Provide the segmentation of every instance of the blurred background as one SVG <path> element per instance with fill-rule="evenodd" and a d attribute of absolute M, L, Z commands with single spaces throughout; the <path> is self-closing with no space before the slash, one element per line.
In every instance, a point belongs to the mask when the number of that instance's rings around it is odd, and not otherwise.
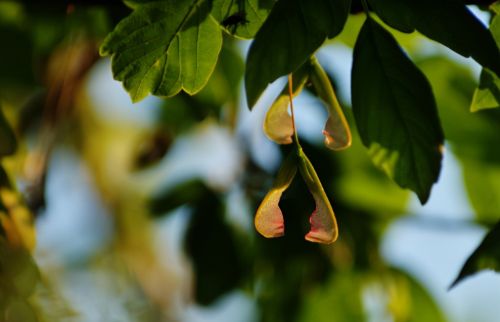
<path fill-rule="evenodd" d="M 393 33 L 432 83 L 447 141 L 441 175 L 426 206 L 421 206 L 414 194 L 400 188 L 373 166 L 357 135 L 350 111 L 350 76 L 352 48 L 365 15 L 351 15 L 342 34 L 322 47 L 317 56 L 334 83 L 354 134 L 352 148 L 334 153 L 324 148 L 322 131 L 327 115 L 319 101 L 305 91 L 295 100 L 297 128 L 304 148 L 315 167 L 335 210 L 340 229 L 340 240 L 328 246 L 309 243 L 303 240 L 315 202 L 302 181 L 296 178 L 280 202 L 287 226 L 286 237 L 268 240 L 259 236 L 253 226 L 253 214 L 270 187 L 287 147 L 279 147 L 266 138 L 261 127 L 267 109 L 286 83 L 282 78 L 271 85 L 251 113 L 246 106 L 242 81 L 245 55 L 251 42 L 226 37 L 216 70 L 206 87 L 196 96 L 181 94 L 169 99 L 150 97 L 134 105 L 120 83 L 113 80 L 109 59 L 100 58 L 97 50 L 105 35 L 130 11 L 117 0 L 102 5 L 87 3 L 43 5 L 29 2 L 0 1 L 0 108 L 18 141 L 16 153 L 2 159 L 0 198 L 6 206 L 12 195 L 26 203 L 0 211 L 25 224 L 20 236 L 31 252 L 12 253 L 0 237 L 0 321 L 95 321 L 276 322 L 283 321 L 402 322 L 409 321 L 497 322 L 500 296 L 500 276 L 483 272 L 448 290 L 467 257 L 478 245 L 488 228 L 500 218 L 500 110 L 468 112 L 481 67 L 416 34 Z M 488 11 L 469 7 L 487 25 L 490 18 Z M 3 229 L 9 237 L 6 218 L 2 217 Z"/>

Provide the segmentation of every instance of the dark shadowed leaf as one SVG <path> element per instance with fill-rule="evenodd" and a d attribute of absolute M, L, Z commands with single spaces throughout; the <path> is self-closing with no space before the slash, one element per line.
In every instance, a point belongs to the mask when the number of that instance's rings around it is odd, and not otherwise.
<path fill-rule="evenodd" d="M 180 184 L 169 190 L 160 192 L 151 198 L 149 205 L 152 215 L 157 216 L 165 215 L 166 213 L 184 205 L 198 202 L 203 195 L 209 193 L 209 190 L 203 182 L 199 180 L 192 180 Z"/>
<path fill-rule="evenodd" d="M 500 222 L 498 222 L 487 234 L 484 238 L 481 243 L 471 255 L 469 256 L 457 277 L 450 287 L 451 289 L 466 278 L 482 270 L 494 270 L 500 273 Z"/>
<path fill-rule="evenodd" d="M 209 5 L 204 1 L 186 1 L 164 0 L 137 6 L 133 13 L 121 21 L 105 40 L 101 47 L 101 54 L 112 56 L 112 69 L 114 78 L 122 82 L 134 102 L 141 100 L 150 93 L 160 96 L 173 96 L 182 90 L 191 95 L 201 90 L 207 82 L 215 67 L 222 44 L 222 37 L 219 25 L 209 13 Z"/>
<path fill-rule="evenodd" d="M 211 13 L 218 22 L 230 33 L 236 36 L 246 39 L 252 39 L 266 19 L 276 0 L 246 0 L 242 1 L 228 0 L 213 0 L 212 5 Z"/>
<path fill-rule="evenodd" d="M 0 38 L 4 44 L 5 44 L 0 52 L 0 92 L 15 85 L 31 86 L 35 84 L 35 79 L 33 69 L 33 46 L 32 41 L 29 37 L 29 34 L 11 26 L 2 26 L 0 23 Z"/>
<path fill-rule="evenodd" d="M 370 154 L 374 163 L 381 168 L 397 183 L 404 188 L 408 188 L 416 192 L 421 202 L 425 203 L 429 196 L 432 185 L 437 181 L 441 165 L 443 136 L 432 91 L 428 81 L 405 54 L 391 35 L 372 19 L 368 17 L 359 35 L 354 51 L 354 58 L 352 72 L 352 99 L 354 116 L 363 144 L 370 149 Z"/>
<path fill-rule="evenodd" d="M 295 0 L 282 0 L 277 2 L 266 21 L 257 33 L 249 51 L 245 76 L 245 85 L 248 104 L 251 109 L 268 84 L 280 77 L 293 72 L 309 58 L 327 38 L 331 38 L 340 33 L 346 21 L 350 6 L 350 0 L 321 0 L 317 1 Z"/>
<path fill-rule="evenodd" d="M 490 70 L 486 68 L 482 70 L 480 78 L 480 83 L 474 94 L 471 109 L 473 112 L 484 109 L 496 108 L 500 107 L 500 77 Z M 490 7 L 496 14 L 492 20 L 490 26 L 490 30 L 498 46 L 500 47 L 500 2 L 496 2 Z"/>
<path fill-rule="evenodd" d="M 390 26 L 404 32 L 411 32 L 415 30 L 430 38 L 443 44 L 461 55 L 474 58 L 480 64 L 500 74 L 500 53 L 491 34 L 487 29 L 467 8 L 462 1 L 454 0 L 422 0 L 418 1 L 410 0 L 370 0 L 371 5 L 376 13 Z"/>
<path fill-rule="evenodd" d="M 1 107 L 0 108 L 0 157 L 13 154 L 16 150 L 17 146 L 17 143 L 15 135 L 3 114 Z"/>
<path fill-rule="evenodd" d="M 195 276 L 195 296 L 198 303 L 205 305 L 211 304 L 221 296 L 236 288 L 246 273 L 243 257 L 246 251 L 238 249 L 237 241 L 230 226 L 224 221 L 224 205 L 216 194 L 209 190 L 196 205 L 186 233 L 185 248 L 193 263 Z"/>

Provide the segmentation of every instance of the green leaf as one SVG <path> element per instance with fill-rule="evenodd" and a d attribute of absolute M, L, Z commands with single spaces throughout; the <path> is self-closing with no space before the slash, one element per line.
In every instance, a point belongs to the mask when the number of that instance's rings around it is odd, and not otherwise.
<path fill-rule="evenodd" d="M 158 96 L 170 97 L 182 90 L 191 95 L 201 90 L 207 82 L 215 67 L 222 44 L 222 37 L 219 25 L 209 13 L 209 7 L 206 1 L 186 1 L 164 0 L 139 5 L 131 15 L 121 21 L 105 40 L 101 47 L 101 55 L 111 55 L 112 61 L 112 68 L 115 79 L 121 81 L 135 103 L 151 93 Z"/>
<path fill-rule="evenodd" d="M 266 114 L 263 126 L 264 132 L 269 139 L 279 144 L 289 144 L 293 142 L 292 137 L 294 133 L 294 127 L 292 118 L 288 112 L 288 108 L 290 104 L 290 99 L 288 91 L 289 84 L 288 81 L 283 90 L 273 103 Z M 308 79 L 309 63 L 302 65 L 300 69 L 292 75 L 292 93 L 293 97 L 297 96 L 302 90 Z"/>
<path fill-rule="evenodd" d="M 467 8 L 462 1 L 452 0 L 422 0 L 418 1 L 410 0 L 370 0 L 370 4 L 383 21 L 392 27 L 404 32 L 412 32 L 416 30 L 429 38 L 439 42 L 465 57 L 472 57 L 483 66 L 492 70 L 500 76 L 500 52 L 491 34 L 487 29 Z"/>
<path fill-rule="evenodd" d="M 462 164 L 463 174 L 465 186 L 469 197 L 469 200 L 475 212 L 476 218 L 480 221 L 489 223 L 494 222 L 500 218 L 500 166 L 494 163 L 482 162 L 479 160 L 461 160 Z"/>
<path fill-rule="evenodd" d="M 364 308 L 362 298 L 363 280 L 361 276 L 353 272 L 347 271 L 341 271 L 331 275 L 327 281 L 316 287 L 306 295 L 304 303 L 301 307 L 298 321 L 303 322 L 352 322 L 367 321 L 366 311 Z"/>
<path fill-rule="evenodd" d="M 17 147 L 17 143 L 15 135 L 10 126 L 5 118 L 0 107 L 0 157 L 6 156 L 15 153 Z"/>
<path fill-rule="evenodd" d="M 474 94 L 471 106 L 471 111 L 473 112 L 485 109 L 496 108 L 500 107 L 500 78 L 492 71 L 485 68 L 481 72 L 479 85 Z M 497 2 L 491 6 L 492 9 L 496 14 L 492 20 L 490 25 L 490 29 L 497 44 L 500 48 L 500 2 Z"/>
<path fill-rule="evenodd" d="M 476 249 L 469 257 L 466 261 L 457 277 L 451 285 L 451 289 L 466 278 L 482 270 L 489 269 L 500 273 L 500 247 L 498 247 L 500 244 L 500 222 L 498 222 L 486 235 L 480 244 Z"/>
<path fill-rule="evenodd" d="M 316 208 L 310 217 L 309 221 L 311 225 L 310 231 L 306 234 L 305 239 L 311 242 L 323 243 L 328 244 L 335 242 L 338 237 L 338 228 L 334 212 L 317 174 L 313 166 L 301 148 L 299 147 L 298 151 L 299 163 L 299 170 L 308 188 L 314 199 L 316 206 Z"/>
<path fill-rule="evenodd" d="M 344 203 L 355 209 L 361 209 L 383 218 L 396 216 L 404 214 L 406 210 L 410 195 L 409 191 L 401 189 L 396 185 L 382 172 L 375 168 L 359 138 L 358 131 L 352 129 L 353 138 L 351 147 L 343 152 L 336 155 L 340 163 L 340 173 L 335 178 L 337 188 L 336 199 L 339 202 Z M 352 110 L 347 110 L 346 112 L 353 125 Z"/>
<path fill-rule="evenodd" d="M 351 144 L 352 139 L 349 126 L 342 109 L 338 101 L 329 78 L 315 57 L 312 57 L 311 61 L 310 78 L 313 86 L 317 94 L 326 105 L 328 113 L 328 118 L 323 131 L 325 138 L 324 143 L 328 148 L 336 151 L 348 148 Z"/>
<path fill-rule="evenodd" d="M 428 321 L 439 322 L 446 322 L 445 316 L 429 292 L 415 279 L 405 272 L 397 269 L 392 268 L 387 276 L 382 279 L 383 286 L 388 298 L 388 309 L 392 315 L 393 321 L 418 322 L 424 322 Z"/>
<path fill-rule="evenodd" d="M 207 186 L 203 182 L 198 179 L 194 179 L 182 183 L 166 191 L 161 191 L 152 197 L 149 203 L 149 208 L 153 216 L 161 216 L 181 206 L 192 203 L 198 202 L 202 196 L 207 194 L 210 192 Z"/>
<path fill-rule="evenodd" d="M 207 191 L 199 201 L 195 202 L 193 212 L 186 233 L 184 248 L 192 263 L 196 282 L 194 286 L 196 301 L 203 305 L 209 305 L 230 291 L 238 287 L 247 272 L 244 262 L 245 251 L 239 248 L 238 240 L 224 217 L 225 206 L 220 197 L 212 191 Z"/>
<path fill-rule="evenodd" d="M 283 214 L 279 206 L 279 202 L 283 193 L 290 185 L 297 171 L 295 152 L 291 152 L 285 160 L 279 170 L 272 188 L 267 194 L 257 210 L 254 222 L 257 230 L 260 234 L 267 238 L 280 237 L 284 235 L 284 221 Z"/>
<path fill-rule="evenodd" d="M 253 38 L 266 19 L 276 0 L 213 0 L 211 12 L 214 17 L 230 34 L 245 39 Z"/>
<path fill-rule="evenodd" d="M 257 33 L 255 39 L 250 48 L 247 60 L 247 67 L 245 77 L 245 84 L 248 106 L 252 108 L 267 85 L 279 77 L 294 72 L 310 57 L 327 38 L 332 38 L 340 33 L 346 21 L 350 6 L 350 0 L 320 0 L 316 1 L 296 0 L 280 0 L 276 4 L 265 22 Z"/>
<path fill-rule="evenodd" d="M 33 42 L 28 33 L 12 26 L 4 26 L 0 25 L 0 38 L 4 44 L 3 48 L 0 52 L 0 91 L 8 92 L 8 91 L 13 85 L 32 86 L 36 84 L 34 75 Z"/>
<path fill-rule="evenodd" d="M 473 96 L 472 103 L 470 108 L 471 112 L 475 112 L 480 110 L 487 109 L 496 108 L 500 107 L 500 78 L 494 73 L 487 69 L 482 69 L 480 76 L 480 82 L 478 87 L 475 91 Z"/>
<path fill-rule="evenodd" d="M 469 109 L 470 100 L 476 84 L 470 71 L 464 67 L 440 57 L 432 57 L 419 62 L 419 66 L 429 79 L 436 94 L 436 98 L 440 111 L 440 117 L 448 144 L 462 165 L 465 187 L 477 219 L 482 222 L 495 222 L 500 216 L 500 187 L 498 183 L 500 179 L 500 150 L 491 147 L 500 146 L 500 137 L 498 127 L 500 120 L 500 109 L 486 110 L 481 113 L 471 113 Z"/>
<path fill-rule="evenodd" d="M 400 186 L 415 191 L 423 204 L 427 201 L 433 184 L 438 178 L 441 164 L 443 136 L 431 87 L 425 77 L 404 53 L 390 34 L 372 19 L 368 18 L 359 34 L 354 51 L 352 74 L 352 95 L 353 111 L 360 136 L 364 145 L 370 149 L 370 154 L 374 163 L 381 168 Z"/>

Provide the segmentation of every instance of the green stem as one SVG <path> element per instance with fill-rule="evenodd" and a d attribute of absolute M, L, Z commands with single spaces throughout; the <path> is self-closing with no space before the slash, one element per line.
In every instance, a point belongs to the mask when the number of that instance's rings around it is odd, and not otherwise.
<path fill-rule="evenodd" d="M 296 128 L 295 121 L 294 111 L 293 100 L 293 79 L 292 74 L 288 74 L 288 88 L 290 103 L 291 114 L 293 130 L 294 140 L 296 144 L 298 149 L 302 149 L 301 148 Z"/>

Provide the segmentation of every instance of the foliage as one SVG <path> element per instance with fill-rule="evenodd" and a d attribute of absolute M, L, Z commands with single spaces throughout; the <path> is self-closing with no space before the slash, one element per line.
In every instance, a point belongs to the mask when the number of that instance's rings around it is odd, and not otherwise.
<path fill-rule="evenodd" d="M 50 321 L 38 290 L 44 287 L 32 253 L 35 246 L 34 218 L 46 207 L 45 181 L 53 152 L 62 147 L 74 149 L 87 166 L 114 222 L 112 241 L 102 252 L 115 265 L 128 267 L 119 271 L 133 272 L 138 297 L 147 297 L 148 319 L 173 307 L 164 285 L 177 285 L 156 255 L 155 227 L 171 219 L 176 211 L 184 211 L 185 232 L 179 237 L 194 278 L 193 299 L 207 307 L 236 290 L 244 291 L 257 305 L 259 321 L 366 321 L 378 318 L 366 308 L 371 298 L 384 299 L 376 304 L 390 321 L 446 321 L 442 311 L 417 280 L 387 263 L 378 250 L 386 227 L 408 211 L 409 188 L 424 205 L 439 178 L 445 142 L 461 163 L 465 187 L 475 213 L 474 222 L 492 228 L 464 265 L 454 284 L 483 269 L 498 269 L 500 186 L 500 154 L 494 147 L 499 146 L 500 2 L 491 5 L 492 19 L 488 30 L 461 1 L 351 0 L 126 0 L 91 6 L 77 0 L 75 5 L 48 6 L 14 1 L 0 3 L 0 35 L 7 46 L 0 54 L 0 222 L 0 321 Z M 109 123 L 91 108 L 82 90 L 99 54 L 110 57 L 112 76 L 121 83 L 134 103 L 152 95 L 165 98 L 149 129 L 120 124 L 118 115 Z M 229 183 L 210 180 L 230 169 L 218 163 L 213 173 L 188 175 L 169 165 L 169 157 L 183 152 L 182 144 L 197 136 L 207 140 L 193 147 L 215 155 L 220 143 L 210 141 L 212 128 L 221 129 L 237 142 L 238 168 Z M 251 138 L 240 138 L 241 103 L 252 110 L 270 84 L 284 76 L 289 80 L 267 109 L 262 131 L 279 146 L 282 163 L 276 174 L 268 173 L 251 150 Z M 354 48 L 351 83 L 352 109 L 336 92 L 336 75 L 327 68 L 318 50 L 338 41 Z M 297 130 L 296 119 L 301 97 L 311 97 L 327 110 L 322 134 L 323 146 Z M 418 44 L 425 38 L 440 43 L 460 55 L 472 58 L 483 67 L 478 85 L 468 70 L 440 56 L 419 59 Z M 240 56 L 242 39 L 251 39 L 245 63 Z M 95 258 L 81 258 L 78 269 L 92 267 Z M 182 166 L 205 160 L 206 155 L 189 156 Z M 240 197 L 236 212 L 229 196 L 236 191 Z M 244 82 L 245 99 L 240 99 L 240 80 Z M 248 223 L 253 221 L 256 229 L 249 229 Z"/>

